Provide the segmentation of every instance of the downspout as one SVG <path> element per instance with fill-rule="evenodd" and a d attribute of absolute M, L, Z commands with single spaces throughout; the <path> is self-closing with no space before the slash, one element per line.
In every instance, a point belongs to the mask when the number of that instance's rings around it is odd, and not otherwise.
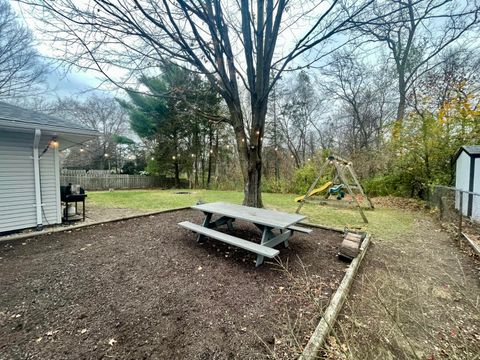
<path fill-rule="evenodd" d="M 39 162 L 39 151 L 38 146 L 40 141 L 41 135 L 41 129 L 35 129 L 35 132 L 33 146 L 33 154 L 34 176 L 35 200 L 36 201 L 35 206 L 36 208 L 37 230 L 42 230 L 43 228 L 42 211 L 41 194 Z"/>

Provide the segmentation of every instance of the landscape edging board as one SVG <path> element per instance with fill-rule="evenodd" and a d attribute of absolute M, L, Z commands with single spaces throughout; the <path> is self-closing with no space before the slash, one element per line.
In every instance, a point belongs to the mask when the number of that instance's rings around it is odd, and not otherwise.
<path fill-rule="evenodd" d="M 301 222 L 298 224 L 310 227 L 318 228 L 322 229 L 329 230 L 337 232 L 344 233 L 345 230 L 343 229 L 332 227 L 322 225 L 311 223 L 301 221 Z"/>
<path fill-rule="evenodd" d="M 315 330 L 313 333 L 298 360 L 310 360 L 317 359 L 318 352 L 325 343 L 326 339 L 334 325 L 337 317 L 348 295 L 351 286 L 370 243 L 371 239 L 371 235 L 367 235 L 361 246 L 359 255 L 352 261 L 343 278 L 343 279 L 328 306 Z"/>
<path fill-rule="evenodd" d="M 56 228 L 46 231 L 36 231 L 29 233 L 10 236 L 4 239 L 0 239 L 0 244 L 3 244 L 29 238 L 38 236 L 49 235 L 53 233 L 63 232 L 82 228 L 92 226 L 122 221 L 127 220 L 159 214 L 166 213 L 183 210 L 190 209 L 190 206 L 184 206 L 186 207 L 181 207 L 163 210 L 145 213 L 125 216 L 123 217 L 108 220 L 104 220 L 88 223 L 84 223 L 76 225 Z"/>
<path fill-rule="evenodd" d="M 462 232 L 461 234 L 463 235 L 464 239 L 466 239 L 468 244 L 469 244 L 476 254 L 480 256 L 480 247 L 464 233 Z"/>

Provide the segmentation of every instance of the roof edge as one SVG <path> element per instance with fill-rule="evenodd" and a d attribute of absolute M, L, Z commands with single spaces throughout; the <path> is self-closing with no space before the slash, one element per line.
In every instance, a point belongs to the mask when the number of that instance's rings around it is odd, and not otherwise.
<path fill-rule="evenodd" d="M 453 159 L 455 163 L 462 152 L 463 151 L 468 155 L 471 157 L 476 158 L 480 158 L 480 154 L 478 153 L 471 153 L 468 149 L 469 145 L 463 145 L 458 149 L 453 158 Z"/>
<path fill-rule="evenodd" d="M 22 122 L 17 120 L 7 119 L 3 117 L 0 117 L 0 126 L 2 126 L 13 129 L 33 129 L 37 128 L 42 130 L 46 130 L 55 132 L 77 134 L 82 134 L 87 135 L 98 136 L 101 134 L 96 130 L 88 129 L 74 128 L 66 126 L 56 125 L 56 126 L 26 122 Z"/>

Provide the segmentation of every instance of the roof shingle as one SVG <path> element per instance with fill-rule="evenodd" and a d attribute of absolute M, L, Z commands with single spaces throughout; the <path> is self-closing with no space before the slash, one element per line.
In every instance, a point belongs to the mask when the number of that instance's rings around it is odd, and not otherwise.
<path fill-rule="evenodd" d="M 63 130 L 67 130 L 70 132 L 74 132 L 74 130 L 83 131 L 89 131 L 94 132 L 94 130 L 81 124 L 74 123 L 68 120 L 55 117 L 47 114 L 23 108 L 0 101 L 0 120 L 5 120 L 11 122 L 21 124 L 28 124 L 58 128 L 59 131 Z"/>

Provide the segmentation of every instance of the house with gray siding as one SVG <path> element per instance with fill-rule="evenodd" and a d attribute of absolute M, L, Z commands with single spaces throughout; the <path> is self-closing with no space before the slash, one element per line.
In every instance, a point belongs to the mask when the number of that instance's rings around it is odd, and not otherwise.
<path fill-rule="evenodd" d="M 0 233 L 35 227 L 39 229 L 46 225 L 60 224 L 62 220 L 60 193 L 60 172 L 59 151 L 84 142 L 98 136 L 98 132 L 78 124 L 37 112 L 0 102 Z"/>

